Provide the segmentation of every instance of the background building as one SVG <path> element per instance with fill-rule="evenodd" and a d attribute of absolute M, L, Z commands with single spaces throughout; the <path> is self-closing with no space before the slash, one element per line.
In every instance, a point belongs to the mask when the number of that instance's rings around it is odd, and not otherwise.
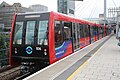
<path fill-rule="evenodd" d="M 0 5 L 0 25 L 1 25 L 5 28 L 3 30 L 6 32 L 10 32 L 11 27 L 14 16 L 15 13 L 22 13 L 26 12 L 30 12 L 34 11 L 28 8 L 22 7 L 20 3 L 15 3 L 12 5 L 9 4 L 3 1 Z"/>
<path fill-rule="evenodd" d="M 48 11 L 48 7 L 43 5 L 38 4 L 36 5 L 31 5 L 29 8 L 33 10 L 35 12 L 44 12 Z"/>
<path fill-rule="evenodd" d="M 75 12 L 74 13 L 75 9 L 75 1 L 73 0 L 58 0 L 57 4 L 58 6 L 58 12 L 65 14 L 74 16 Z"/>
<path fill-rule="evenodd" d="M 83 19 L 91 22 L 99 24 L 104 25 L 104 14 L 99 14 L 99 18 L 85 18 Z M 106 23 L 107 24 L 108 24 L 107 20 Z"/>

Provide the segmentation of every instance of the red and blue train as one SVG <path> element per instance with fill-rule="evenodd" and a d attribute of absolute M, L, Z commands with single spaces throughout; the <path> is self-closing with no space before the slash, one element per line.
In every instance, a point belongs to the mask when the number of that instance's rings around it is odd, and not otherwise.
<path fill-rule="evenodd" d="M 37 68 L 42 65 L 48 66 L 49 65 L 67 56 L 96 41 L 108 35 L 108 28 L 99 24 L 97 24 L 90 22 L 78 19 L 64 15 L 56 12 L 50 11 L 52 12 L 40 13 L 26 13 L 16 14 L 13 21 L 11 34 L 10 43 L 10 65 L 12 66 L 21 65 L 26 65 L 30 66 L 33 65 L 32 67 L 33 69 L 33 66 Z"/>

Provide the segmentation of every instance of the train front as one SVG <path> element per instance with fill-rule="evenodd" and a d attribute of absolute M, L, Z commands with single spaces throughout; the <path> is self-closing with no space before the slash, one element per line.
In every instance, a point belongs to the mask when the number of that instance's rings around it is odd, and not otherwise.
<path fill-rule="evenodd" d="M 48 39 L 48 27 L 49 17 L 49 13 L 36 13 L 32 14 L 17 14 L 15 17 L 12 28 L 10 44 L 10 65 L 15 66 L 22 65 L 22 69 L 25 69 L 26 71 L 30 70 L 31 71 L 35 69 L 35 70 L 41 67 L 46 66 L 50 64 L 49 61 L 49 56 Z"/>

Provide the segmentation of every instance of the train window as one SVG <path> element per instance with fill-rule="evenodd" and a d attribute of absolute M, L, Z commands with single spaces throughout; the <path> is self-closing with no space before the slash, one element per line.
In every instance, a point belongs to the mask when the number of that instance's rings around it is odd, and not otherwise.
<path fill-rule="evenodd" d="M 102 34 L 102 28 L 100 28 L 100 34 Z"/>
<path fill-rule="evenodd" d="M 85 24 L 83 29 L 84 31 L 84 36 L 87 37 L 87 26 Z"/>
<path fill-rule="evenodd" d="M 80 24 L 78 24 L 78 37 L 80 40 L 81 33 L 80 35 L 81 32 L 80 31 L 81 27 L 80 29 Z"/>
<path fill-rule="evenodd" d="M 63 34 L 62 30 L 63 26 L 62 28 L 62 21 L 55 21 L 55 29 L 54 27 L 55 31 L 54 30 L 55 37 L 55 47 L 59 47 L 63 42 L 63 36 L 62 32 Z"/>
<path fill-rule="evenodd" d="M 89 30 L 88 25 L 85 25 L 85 36 L 88 37 L 89 35 Z"/>
<path fill-rule="evenodd" d="M 48 21 L 46 20 L 44 21 L 39 21 L 39 25 L 38 34 L 38 44 L 41 45 L 48 45 L 47 30 L 48 32 L 47 28 L 48 30 Z"/>
<path fill-rule="evenodd" d="M 70 22 L 64 22 L 64 30 L 63 34 L 64 38 L 64 41 L 69 40 L 70 40 L 71 36 L 71 26 Z"/>
<path fill-rule="evenodd" d="M 95 37 L 98 33 L 97 27 L 95 26 L 93 27 L 94 33 Z"/>
<path fill-rule="evenodd" d="M 92 25 L 90 28 L 91 38 L 95 37 L 94 36 L 94 29 Z"/>
<path fill-rule="evenodd" d="M 83 26 L 85 25 L 79 24 L 80 30 L 80 37 L 83 38 L 84 38 L 84 31 Z"/>
<path fill-rule="evenodd" d="M 95 30 L 93 25 L 92 28 L 92 35 L 95 36 Z"/>
<path fill-rule="evenodd" d="M 15 27 L 14 33 L 14 37 L 13 44 L 22 44 L 22 34 L 23 26 L 23 22 L 16 22 Z"/>
<path fill-rule="evenodd" d="M 27 21 L 27 25 L 26 32 L 25 44 L 34 44 L 34 33 L 35 25 L 35 21 Z"/>

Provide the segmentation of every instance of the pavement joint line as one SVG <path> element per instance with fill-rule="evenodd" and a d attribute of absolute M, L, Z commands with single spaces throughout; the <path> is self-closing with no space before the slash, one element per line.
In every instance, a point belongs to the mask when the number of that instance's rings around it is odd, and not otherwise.
<path fill-rule="evenodd" d="M 101 49 L 102 49 L 105 44 L 106 41 L 104 42 L 103 40 L 104 43 L 93 55 L 80 66 L 72 75 L 69 75 L 71 76 L 66 79 L 68 80 L 72 80 L 73 77 L 82 69 L 86 67 L 86 66 L 90 61 L 100 50 Z M 111 38 L 110 36 L 107 40 L 109 40 L 109 38 Z"/>

